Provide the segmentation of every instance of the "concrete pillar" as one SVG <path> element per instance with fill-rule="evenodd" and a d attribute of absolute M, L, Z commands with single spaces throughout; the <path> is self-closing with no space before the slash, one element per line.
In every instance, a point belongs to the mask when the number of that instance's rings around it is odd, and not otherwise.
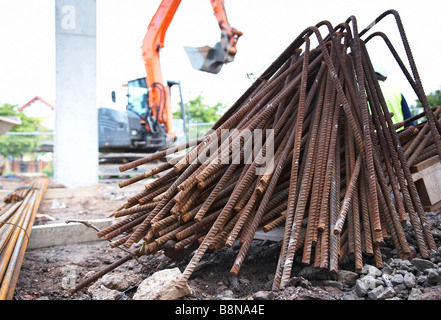
<path fill-rule="evenodd" d="M 54 167 L 54 178 L 55 182 L 62 184 L 69 188 L 92 185 L 98 183 L 98 115 L 96 97 L 96 0 L 55 0 L 56 44 L 56 85 L 55 108 Z"/>

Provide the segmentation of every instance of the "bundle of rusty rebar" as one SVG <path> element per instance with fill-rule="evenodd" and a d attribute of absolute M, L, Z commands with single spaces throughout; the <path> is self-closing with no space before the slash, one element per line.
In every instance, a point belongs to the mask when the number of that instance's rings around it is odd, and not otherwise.
<path fill-rule="evenodd" d="M 230 247 L 239 240 L 240 250 L 230 272 L 237 275 L 258 228 L 268 231 L 276 227 L 284 228 L 283 242 L 273 285 L 274 289 L 284 288 L 290 277 L 293 263 L 299 254 L 303 263 L 337 272 L 339 260 L 346 254 L 354 254 L 356 270 L 362 270 L 363 254 L 374 257 L 378 267 L 382 266 L 380 247 L 387 239 L 391 239 L 400 257 L 407 258 L 412 251 L 404 234 L 404 224 L 409 220 L 413 229 L 421 256 L 427 258 L 430 250 L 436 248 L 426 217 L 409 170 L 408 157 L 401 144 L 413 135 L 397 134 L 400 125 L 394 125 L 382 94 L 364 41 L 360 37 L 367 29 L 358 34 L 356 18 L 352 16 L 334 28 L 327 20 L 304 30 L 265 72 L 219 120 L 207 134 L 197 141 L 163 151 L 119 167 L 124 171 L 187 148 L 187 152 L 176 160 L 121 183 L 123 187 L 161 172 L 161 177 L 145 185 L 145 189 L 128 200 L 124 207 L 115 212 L 115 217 L 125 217 L 97 234 L 106 238 L 112 247 L 130 249 L 133 244 L 142 242 L 142 247 L 132 252 L 134 256 L 152 254 L 173 244 L 175 250 L 196 249 L 179 283 L 185 284 L 207 249 Z M 428 106 L 409 49 L 408 56 L 416 80 L 409 78 L 424 106 L 427 123 L 422 129 L 441 158 L 439 123 Z M 404 44 L 408 46 L 398 13 L 392 9 L 379 17 L 377 22 L 390 13 L 395 16 Z M 256 143 L 256 133 L 261 133 L 262 143 Z M 316 48 L 310 48 L 312 40 L 319 42 Z M 322 37 L 319 28 L 326 29 L 326 37 Z"/>
<path fill-rule="evenodd" d="M 24 256 L 27 246 L 36 214 L 45 191 L 46 191 L 49 181 L 47 177 L 41 177 L 12 192 L 4 198 L 3 203 L 0 207 L 0 300 L 11 300 L 14 294 Z"/>

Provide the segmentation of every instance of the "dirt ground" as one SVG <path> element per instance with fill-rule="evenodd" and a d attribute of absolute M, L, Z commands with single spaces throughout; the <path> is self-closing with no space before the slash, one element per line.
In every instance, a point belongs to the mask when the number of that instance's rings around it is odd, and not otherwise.
<path fill-rule="evenodd" d="M 91 289 L 85 288 L 73 294 L 66 292 L 83 279 L 126 255 L 126 253 L 116 248 L 112 250 L 107 241 L 97 241 L 83 244 L 75 244 L 36 249 L 27 249 L 16 288 L 15 299 L 20 300 L 86 300 L 91 299 Z M 255 241 L 250 252 L 257 251 L 256 255 L 265 255 L 268 263 L 255 265 L 253 254 L 244 265 L 242 269 L 245 276 L 234 277 L 228 274 L 237 254 L 237 248 L 226 249 L 219 252 L 208 252 L 198 268 L 191 277 L 189 283 L 194 291 L 194 299 L 210 299 L 219 294 L 228 287 L 234 287 L 236 295 L 245 296 L 259 290 L 271 288 L 270 281 L 275 270 L 278 256 L 278 245 L 271 242 Z M 51 199 L 42 199 L 34 225 L 42 225 L 65 222 L 67 220 L 88 220 L 108 218 L 112 213 L 123 205 L 128 198 L 138 193 L 143 184 L 138 183 L 122 189 L 118 187 L 118 181 L 103 182 L 95 186 L 93 194 L 87 196 Z M 189 259 L 177 263 L 161 253 L 154 256 L 142 257 L 137 260 L 129 261 L 110 273 L 115 274 L 132 274 L 132 283 L 124 292 L 124 299 L 130 299 L 138 283 L 155 272 L 162 269 L 178 267 L 183 271 Z M 0 177 L 1 190 L 14 190 L 33 178 L 21 177 Z M 51 182 L 48 188 L 64 188 Z M 266 254 L 258 248 L 263 246 L 267 249 Z"/>
<path fill-rule="evenodd" d="M 130 300 L 141 281 L 159 270 L 178 267 L 183 272 L 192 255 L 179 262 L 173 261 L 160 252 L 153 256 L 144 256 L 136 260 L 129 261 L 106 275 L 107 279 L 124 279 L 124 284 L 115 284 L 116 290 L 112 290 L 113 296 L 106 295 L 102 290 L 104 280 L 99 280 L 73 294 L 67 293 L 74 285 L 126 255 L 123 251 L 117 248 L 111 249 L 106 240 L 36 249 L 28 249 L 25 255 L 15 293 L 14 300 Z M 275 299 L 271 294 L 272 280 L 276 269 L 281 242 L 254 240 L 239 274 L 235 276 L 231 275 L 230 271 L 238 252 L 239 246 L 234 245 L 230 248 L 225 248 L 219 251 L 208 251 L 188 281 L 193 293 L 183 299 L 196 300 L 227 299 L 255 299 L 259 292 L 269 292 L 270 296 L 264 296 L 263 299 Z M 117 181 L 101 182 L 94 188 L 94 192 L 88 196 L 51 199 L 43 199 L 34 225 L 57 223 L 69 220 L 86 220 L 106 218 L 125 203 L 127 198 L 139 192 L 141 184 L 136 184 L 123 189 L 118 188 Z M 278 294 L 277 299 L 293 299 L 293 288 L 301 286 L 305 292 L 296 292 L 296 299 L 338 300 L 351 292 L 350 287 L 341 287 L 332 282 L 333 278 L 325 278 L 331 282 L 318 285 L 298 277 L 292 277 L 297 283 L 284 292 Z M 12 190 L 24 184 L 28 178 L 0 177 L 0 189 Z M 437 247 L 441 247 L 441 213 L 432 213 L 436 234 Z M 300 274 L 305 267 L 295 261 L 293 268 L 293 275 Z M 58 188 L 62 187 L 51 183 L 48 188 Z M 365 256 L 365 263 L 375 264 Z M 390 248 L 384 248 L 386 253 L 391 252 Z"/>

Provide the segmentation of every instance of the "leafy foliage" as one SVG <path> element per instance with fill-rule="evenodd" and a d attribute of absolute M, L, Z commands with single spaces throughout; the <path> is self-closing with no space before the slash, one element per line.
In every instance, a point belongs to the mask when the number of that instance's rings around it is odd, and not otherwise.
<path fill-rule="evenodd" d="M 220 103 L 215 104 L 217 105 L 211 106 L 203 102 L 204 98 L 202 95 L 198 95 L 198 96 L 194 98 L 185 103 L 185 108 L 187 111 L 187 116 L 189 117 L 188 122 L 214 122 L 218 120 L 220 116 L 224 113 L 227 107 Z M 181 110 L 180 109 L 173 113 L 174 118 L 182 118 Z"/>
<path fill-rule="evenodd" d="M 20 156 L 26 153 L 33 152 L 40 143 L 38 136 L 18 136 L 2 135 L 0 138 L 0 154 L 4 156 Z M 19 112 L 17 105 L 11 105 L 6 103 L 0 106 L 0 116 L 18 116 L 21 120 L 22 124 L 12 128 L 10 132 L 32 132 L 39 131 L 41 127 L 39 119 L 26 116 L 23 112 Z"/>
<path fill-rule="evenodd" d="M 436 90 L 436 91 L 431 93 L 427 95 L 427 98 L 429 106 L 433 107 L 437 106 L 441 106 L 441 90 Z M 422 104 L 418 99 L 417 102 L 417 108 L 423 108 Z"/>

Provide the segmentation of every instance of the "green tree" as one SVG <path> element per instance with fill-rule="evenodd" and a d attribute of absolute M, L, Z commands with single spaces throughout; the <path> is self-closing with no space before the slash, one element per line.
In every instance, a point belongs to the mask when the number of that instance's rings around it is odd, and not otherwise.
<path fill-rule="evenodd" d="M 216 105 L 212 106 L 204 103 L 204 98 L 201 94 L 194 98 L 190 100 L 184 104 L 188 119 L 186 120 L 190 122 L 216 122 L 225 111 L 227 107 L 221 103 L 217 103 Z M 173 113 L 174 118 L 179 119 L 183 117 L 180 108 Z"/>
<path fill-rule="evenodd" d="M 40 142 L 38 136 L 18 136 L 2 135 L 0 138 L 0 154 L 4 156 L 22 156 L 23 154 L 33 152 Z M 23 112 L 19 112 L 17 106 L 5 103 L 0 108 L 0 116 L 18 116 L 21 120 L 22 124 L 14 127 L 10 132 L 33 132 L 41 130 L 40 120 L 38 119 L 26 116 Z"/>
<path fill-rule="evenodd" d="M 430 107 L 441 106 L 441 90 L 436 90 L 436 91 L 431 93 L 426 96 L 427 98 L 428 103 Z M 417 103 L 416 108 L 423 108 L 422 104 L 418 98 L 416 101 Z"/>

